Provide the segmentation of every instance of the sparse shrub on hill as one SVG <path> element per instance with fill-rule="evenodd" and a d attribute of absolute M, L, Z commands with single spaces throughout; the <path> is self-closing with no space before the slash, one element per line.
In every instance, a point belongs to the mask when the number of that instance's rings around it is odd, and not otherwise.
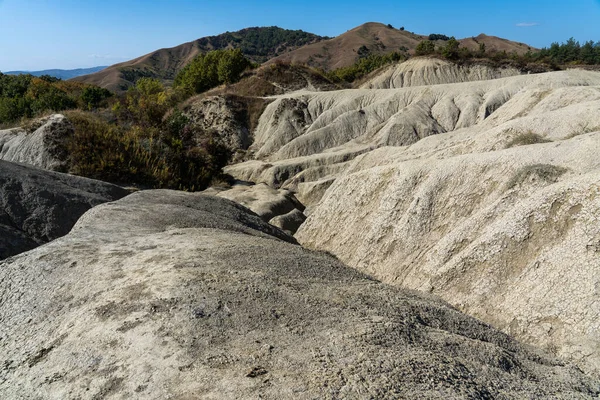
<path fill-rule="evenodd" d="M 458 59 L 459 57 L 459 51 L 460 43 L 453 37 L 452 37 L 447 40 L 446 44 L 442 49 L 442 55 L 446 58 L 452 60 Z M 465 53 L 466 56 L 469 53 Z"/>
<path fill-rule="evenodd" d="M 80 111 L 71 111 L 66 114 L 74 126 L 75 133 L 68 145 L 70 157 L 71 172 L 79 175 L 111 182 L 136 184 L 156 188 L 168 188 L 193 191 L 205 189 L 212 179 L 219 176 L 222 168 L 229 161 L 230 151 L 221 143 L 217 134 L 213 132 L 204 132 L 191 124 L 187 118 L 177 111 L 158 126 L 146 127 L 135 125 L 128 127 L 111 123 L 92 113 Z"/>
<path fill-rule="evenodd" d="M 523 167 L 517 171 L 513 177 L 506 183 L 506 188 L 511 189 L 530 179 L 535 179 L 547 184 L 556 183 L 559 177 L 566 173 L 568 169 L 550 164 L 535 164 Z"/>
<path fill-rule="evenodd" d="M 404 53 L 394 52 L 382 55 L 372 54 L 361 59 L 352 66 L 338 69 L 325 74 L 327 78 L 334 82 L 352 82 L 385 65 L 407 59 L 409 57 Z"/>
<path fill-rule="evenodd" d="M 236 82 L 240 77 L 243 71 L 250 67 L 251 63 L 244 57 L 240 49 L 233 50 L 218 50 L 199 55 L 181 70 L 175 79 L 174 86 L 182 88 L 191 94 L 200 93 L 222 84 L 228 84 Z"/>
<path fill-rule="evenodd" d="M 428 40 L 424 40 L 426 41 L 422 41 L 416 46 L 415 50 L 415 54 L 418 56 L 429 55 L 434 53 L 435 51 L 435 45 L 432 41 Z"/>
<path fill-rule="evenodd" d="M 532 144 L 547 143 L 551 141 L 542 137 L 542 136 L 531 131 L 527 131 L 529 132 L 522 133 L 516 136 L 512 139 L 506 144 L 505 148 L 509 148 L 519 146 L 530 145 Z"/>

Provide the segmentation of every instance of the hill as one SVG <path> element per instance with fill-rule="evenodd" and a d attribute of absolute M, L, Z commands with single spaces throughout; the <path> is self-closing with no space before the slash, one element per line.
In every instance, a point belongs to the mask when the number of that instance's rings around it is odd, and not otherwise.
<path fill-rule="evenodd" d="M 291 237 L 262 221 L 256 214 L 230 201 L 207 195 L 170 191 L 140 191 L 113 203 L 97 206 L 82 216 L 69 234 L 44 246 L 0 262 L 0 279 L 4 284 L 0 312 L 3 340 L 0 345 L 4 368 L 0 388 L 0 396 L 6 399 L 57 398 L 106 399 L 363 399 L 438 399 L 595 398 L 599 392 L 597 383 L 569 365 L 519 343 L 495 329 L 461 313 L 436 298 L 381 283 L 350 268 L 326 253 L 305 250 Z"/>
<path fill-rule="evenodd" d="M 334 38 L 307 45 L 288 53 L 276 57 L 272 62 L 280 61 L 304 64 L 326 70 L 331 70 L 352 65 L 362 56 L 369 54 L 383 54 L 396 51 L 413 53 L 418 44 L 423 40 L 427 40 L 428 36 L 420 35 L 404 30 L 395 28 L 379 23 L 370 22 L 362 25 Z M 481 35 L 459 40 L 461 46 L 474 50 L 478 49 L 481 43 L 485 44 L 487 51 L 498 51 L 515 52 L 522 54 L 534 49 L 524 44 L 511 41 L 493 36 Z M 437 40 L 435 45 L 443 45 L 444 41 Z"/>
<path fill-rule="evenodd" d="M 240 48 L 246 57 L 257 63 L 262 63 L 281 54 L 309 44 L 323 40 L 328 38 L 298 30 L 288 30 L 277 27 L 253 27 L 234 32 L 227 32 L 220 35 L 201 38 L 172 48 L 161 49 L 132 60 L 111 66 L 100 72 L 78 78 L 79 81 L 97 85 L 111 90 L 118 91 L 124 90 L 141 77 L 154 77 L 168 83 L 173 80 L 177 72 L 198 54 L 212 50 L 232 48 Z"/>
<path fill-rule="evenodd" d="M 388 283 L 435 293 L 462 310 L 526 342 L 543 347 L 593 373 L 600 371 L 599 336 L 594 328 L 599 312 L 595 304 L 600 240 L 598 181 L 600 174 L 600 127 L 596 117 L 600 108 L 600 72 L 573 70 L 481 80 L 511 72 L 453 68 L 434 59 L 414 59 L 405 67 L 399 66 L 370 89 L 294 93 L 272 97 L 260 119 L 248 152 L 257 159 L 227 167 L 225 171 L 240 180 L 265 183 L 297 192 L 295 197 L 308 207 L 307 219 L 294 236 L 302 245 L 334 254 L 349 265 Z M 427 76 L 421 72 L 436 68 L 439 76 Z"/>
<path fill-rule="evenodd" d="M 37 77 L 47 75 L 57 78 L 65 80 L 75 78 L 77 77 L 94 73 L 104 70 L 108 66 L 97 66 L 99 67 L 85 68 L 73 69 L 69 70 L 57 69 L 52 69 L 37 71 L 12 71 L 4 72 L 4 74 L 9 75 L 14 75 L 29 74 Z"/>

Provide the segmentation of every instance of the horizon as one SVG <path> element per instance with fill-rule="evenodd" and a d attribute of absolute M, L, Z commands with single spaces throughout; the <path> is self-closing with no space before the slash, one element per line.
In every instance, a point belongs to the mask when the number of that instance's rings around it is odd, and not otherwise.
<path fill-rule="evenodd" d="M 281 3 L 270 0 L 257 0 L 251 4 L 238 0 L 231 0 L 226 7 L 206 1 L 178 0 L 170 1 L 158 0 L 149 4 L 139 0 L 119 1 L 115 0 L 80 2 L 73 0 L 0 0 L 0 71 L 34 71 L 54 69 L 73 69 L 112 65 L 139 57 L 161 48 L 169 48 L 207 36 L 218 35 L 227 31 L 232 32 L 251 27 L 277 26 L 286 29 L 301 30 L 323 36 L 335 37 L 366 22 L 378 22 L 424 35 L 439 33 L 462 38 L 476 36 L 481 33 L 527 44 L 537 48 L 547 47 L 554 42 L 564 42 L 571 37 L 582 43 L 589 40 L 600 41 L 600 30 L 597 23 L 600 18 L 600 0 L 581 0 L 563 5 L 557 5 L 537 0 L 523 4 L 514 0 L 508 0 L 500 4 L 487 4 L 484 9 L 479 2 L 468 0 L 455 5 L 438 0 L 427 0 L 418 2 L 381 1 L 377 7 L 367 7 L 357 0 L 320 2 L 310 0 Z"/>

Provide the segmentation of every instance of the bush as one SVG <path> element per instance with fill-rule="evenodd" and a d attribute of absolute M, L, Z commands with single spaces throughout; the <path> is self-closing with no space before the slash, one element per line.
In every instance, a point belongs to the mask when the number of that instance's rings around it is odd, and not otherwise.
<path fill-rule="evenodd" d="M 454 37 L 450 37 L 447 41 L 446 45 L 442 48 L 442 54 L 445 58 L 453 60 L 455 60 L 459 58 L 459 50 L 460 44 Z M 467 52 L 469 51 L 465 52 L 463 56 L 468 56 L 469 52 Z"/>
<path fill-rule="evenodd" d="M 236 82 L 240 77 L 243 71 L 250 67 L 251 63 L 244 57 L 240 49 L 233 50 L 222 50 L 212 51 L 198 56 L 182 69 L 177 75 L 174 82 L 174 86 L 182 88 L 190 94 L 201 93 L 222 84 L 228 84 Z"/>
<path fill-rule="evenodd" d="M 129 126 L 112 124 L 93 113 L 79 111 L 67 112 L 67 116 L 74 126 L 75 133 L 68 143 L 71 172 L 75 174 L 101 180 L 118 183 L 123 182 L 157 188 L 167 188 L 192 191 L 205 189 L 213 178 L 218 177 L 231 156 L 227 147 L 221 143 L 219 136 L 213 132 L 204 132 L 192 125 L 188 119 L 178 111 L 174 113 L 158 126 L 144 127 L 137 125 Z"/>
<path fill-rule="evenodd" d="M 101 106 L 104 102 L 104 101 L 112 96 L 112 93 L 106 89 L 98 87 L 93 86 L 89 86 L 84 88 L 81 95 L 81 100 L 83 101 L 85 109 L 91 110 L 95 109 Z"/>
<path fill-rule="evenodd" d="M 418 56 L 429 55 L 434 53 L 435 51 L 435 45 L 432 41 L 428 40 L 424 40 L 426 41 L 421 41 L 417 46 L 415 50 L 415 54 Z"/>
<path fill-rule="evenodd" d="M 113 105 L 113 110 L 116 116 L 122 123 L 132 125 L 132 124 L 147 128 L 160 126 L 166 112 L 182 99 L 181 93 L 164 87 L 162 83 L 157 79 L 151 78 L 141 78 Z"/>

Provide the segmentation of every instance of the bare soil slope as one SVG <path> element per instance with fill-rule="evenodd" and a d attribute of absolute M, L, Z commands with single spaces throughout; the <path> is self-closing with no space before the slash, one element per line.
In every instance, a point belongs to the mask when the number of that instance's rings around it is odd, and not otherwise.
<path fill-rule="evenodd" d="M 205 195 L 163 191 L 136 192 L 119 201 L 94 208 L 82 217 L 68 236 L 0 264 L 1 299 L 0 320 L 2 370 L 0 393 L 6 399 L 54 398 L 115 399 L 263 398 L 267 399 L 404 398 L 438 399 L 499 398 L 591 398 L 599 394 L 599 385 L 575 369 L 524 346 L 509 337 L 435 299 L 382 284 L 346 266 L 325 253 L 311 252 L 288 242 L 293 240 L 245 209 L 229 201 Z"/>
<path fill-rule="evenodd" d="M 308 206 L 308 218 L 295 236 L 306 246 L 331 252 L 353 267 L 373 274 L 386 282 L 435 293 L 462 309 L 525 341 L 543 346 L 593 374 L 600 370 L 597 290 L 600 262 L 598 247 L 600 236 L 599 212 L 600 148 L 600 72 L 571 70 L 533 75 L 523 75 L 483 81 L 387 89 L 364 89 L 277 96 L 262 115 L 251 150 L 257 159 L 228 167 L 227 171 L 238 178 L 297 191 L 296 197 Z"/>
<path fill-rule="evenodd" d="M 401 63 L 390 65 L 377 72 L 375 76 L 360 85 L 360 88 L 379 89 L 388 89 L 417 86 L 422 86 L 496 79 L 513 76 L 520 75 L 521 71 L 513 67 L 502 68 L 492 67 L 488 65 L 481 64 L 467 65 L 460 65 L 448 61 L 435 58 L 418 58 L 413 58 Z"/>

